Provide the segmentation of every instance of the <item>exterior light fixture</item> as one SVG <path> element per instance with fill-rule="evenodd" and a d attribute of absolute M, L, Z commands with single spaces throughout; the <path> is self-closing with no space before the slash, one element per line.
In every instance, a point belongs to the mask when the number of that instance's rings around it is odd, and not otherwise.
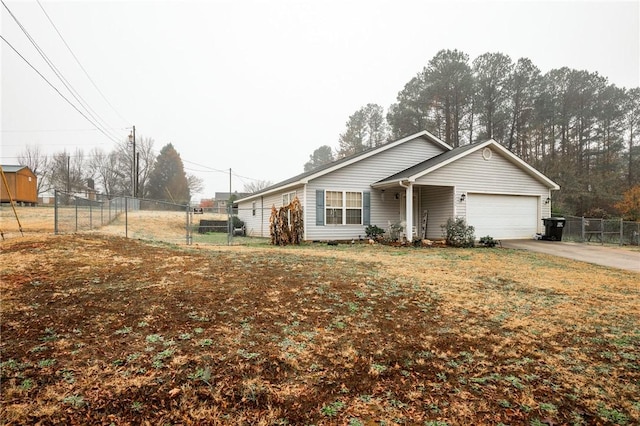
<path fill-rule="evenodd" d="M 466 194 L 464 193 L 462 194 L 461 194 L 460 198 L 460 202 L 464 202 L 466 199 Z"/>
<path fill-rule="evenodd" d="M 551 200 L 550 197 L 547 197 L 545 200 L 545 205 L 548 205 L 549 204 Z"/>

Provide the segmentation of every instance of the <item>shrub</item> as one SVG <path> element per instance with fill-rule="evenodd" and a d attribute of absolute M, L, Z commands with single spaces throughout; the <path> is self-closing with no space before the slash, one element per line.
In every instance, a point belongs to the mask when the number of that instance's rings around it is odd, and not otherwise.
<path fill-rule="evenodd" d="M 454 218 L 448 218 L 446 225 L 442 225 L 443 232 L 447 245 L 455 247 L 473 247 L 475 238 L 474 234 L 475 230 L 473 226 L 467 225 L 465 219 L 461 217 Z"/>
<path fill-rule="evenodd" d="M 241 228 L 246 224 L 237 216 L 232 216 L 232 224 L 233 228 Z"/>
<path fill-rule="evenodd" d="M 369 238 L 373 239 L 377 239 L 382 236 L 385 232 L 384 230 L 376 225 L 368 225 L 365 229 L 366 237 Z"/>
<path fill-rule="evenodd" d="M 391 224 L 390 227 L 390 239 L 393 241 L 397 241 L 401 236 L 401 234 L 404 229 L 402 223 L 398 222 L 397 223 Z"/>
<path fill-rule="evenodd" d="M 482 246 L 487 247 L 494 247 L 497 245 L 498 241 L 497 241 L 492 237 L 488 235 L 484 237 L 481 237 L 479 241 L 479 242 Z"/>

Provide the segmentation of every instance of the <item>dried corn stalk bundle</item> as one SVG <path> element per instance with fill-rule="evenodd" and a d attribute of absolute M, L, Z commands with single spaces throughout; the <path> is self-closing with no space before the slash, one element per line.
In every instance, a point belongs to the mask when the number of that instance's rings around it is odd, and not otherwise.
<path fill-rule="evenodd" d="M 289 204 L 290 217 L 291 243 L 295 244 L 299 244 L 302 240 L 304 231 L 303 218 L 303 211 L 302 206 L 298 198 L 296 196 L 293 201 Z"/>
<path fill-rule="evenodd" d="M 273 245 L 277 245 L 278 243 L 278 238 L 277 217 L 277 209 L 273 206 L 272 206 L 270 218 L 270 228 L 271 244 Z"/>
<path fill-rule="evenodd" d="M 275 245 L 299 244 L 302 240 L 304 228 L 303 223 L 302 205 L 296 196 L 291 203 L 278 209 L 273 205 L 270 218 L 270 227 L 271 243 Z"/>
<path fill-rule="evenodd" d="M 277 225 L 279 230 L 279 236 L 280 238 L 279 245 L 286 245 L 291 242 L 290 235 L 290 231 L 288 221 L 288 206 L 282 206 L 278 211 Z"/>

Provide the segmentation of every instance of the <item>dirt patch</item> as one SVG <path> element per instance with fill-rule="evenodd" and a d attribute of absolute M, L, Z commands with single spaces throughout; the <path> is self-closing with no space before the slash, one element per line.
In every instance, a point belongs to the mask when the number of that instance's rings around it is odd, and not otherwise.
<path fill-rule="evenodd" d="M 25 235 L 41 235 L 45 233 L 53 233 L 54 229 L 54 207 L 32 207 L 16 206 L 15 213 L 10 205 L 2 205 L 0 208 L 0 229 L 4 235 L 4 239 L 16 238 Z"/>
<path fill-rule="evenodd" d="M 2 341 L 0 345 L 2 391 L 1 423 L 127 424 L 147 421 L 153 424 L 379 424 L 630 424 L 640 422 L 640 332 L 640 295 L 636 275 L 525 252 L 495 249 L 415 249 L 361 245 L 281 247 L 180 247 L 110 236 L 78 235 L 16 237 L 2 243 Z"/>

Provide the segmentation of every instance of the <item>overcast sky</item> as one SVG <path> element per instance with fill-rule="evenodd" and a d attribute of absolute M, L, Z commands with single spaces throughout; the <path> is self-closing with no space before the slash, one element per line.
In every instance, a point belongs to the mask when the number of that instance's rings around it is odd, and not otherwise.
<path fill-rule="evenodd" d="M 110 152 L 119 140 L 125 140 L 133 124 L 139 136 L 154 138 L 157 152 L 170 141 L 180 154 L 187 171 L 204 179 L 205 191 L 193 198 L 211 198 L 215 192 L 229 191 L 229 168 L 233 191 L 240 191 L 253 179 L 275 183 L 301 173 L 312 152 L 323 144 L 336 148 L 349 116 L 366 103 L 377 103 L 387 110 L 403 87 L 441 49 L 457 49 L 468 54 L 471 61 L 485 52 L 503 52 L 514 60 L 527 56 L 543 73 L 562 66 L 598 73 L 619 87 L 640 87 L 640 1 L 434 1 L 404 0 L 126 1 L 3 1 L 34 40 L 107 127 L 108 139 L 67 103 L 2 40 L 1 45 L 1 164 L 15 164 L 27 145 L 39 146 L 48 154 L 82 148 L 86 156 L 95 146 Z M 66 97 L 75 102 L 3 5 L 0 33 Z M 44 10 L 105 98 L 93 86 L 56 32 Z"/>

